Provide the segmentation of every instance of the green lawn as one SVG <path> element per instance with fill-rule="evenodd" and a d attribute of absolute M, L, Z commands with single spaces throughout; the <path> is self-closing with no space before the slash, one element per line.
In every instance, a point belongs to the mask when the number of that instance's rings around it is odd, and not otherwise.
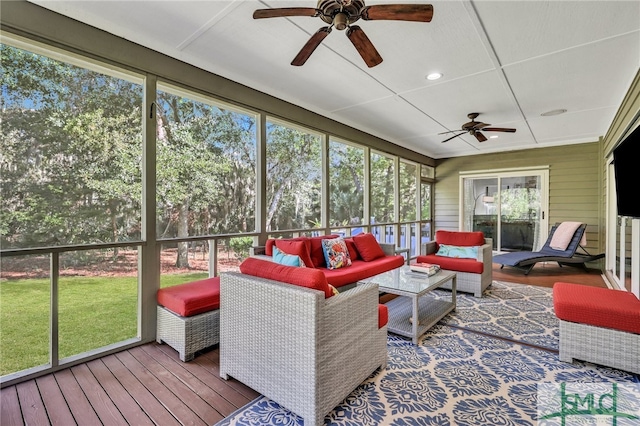
<path fill-rule="evenodd" d="M 90 350 L 135 337 L 137 333 L 137 277 L 60 277 L 59 285 L 59 358 L 64 358 Z M 49 363 L 49 338 L 50 284 L 49 279 L 21 279 L 19 280 L 3 280 L 0 284 L 0 376 Z M 161 288 L 189 281 L 206 278 L 208 274 L 200 272 L 187 274 L 163 275 L 161 279 Z"/>

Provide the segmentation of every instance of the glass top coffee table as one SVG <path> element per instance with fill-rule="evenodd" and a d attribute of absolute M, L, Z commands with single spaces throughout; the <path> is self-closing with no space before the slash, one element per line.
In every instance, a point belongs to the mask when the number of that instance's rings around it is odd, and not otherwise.
<path fill-rule="evenodd" d="M 414 344 L 418 344 L 419 337 L 451 311 L 455 310 L 456 304 L 456 272 L 442 271 L 430 276 L 424 273 L 410 271 L 410 266 L 405 266 L 359 281 L 363 283 L 374 283 L 379 285 L 379 291 L 400 296 L 386 303 L 389 313 L 388 331 L 407 337 L 411 337 Z M 439 287 L 451 280 L 451 301 L 432 297 L 426 297 L 431 291 Z"/>

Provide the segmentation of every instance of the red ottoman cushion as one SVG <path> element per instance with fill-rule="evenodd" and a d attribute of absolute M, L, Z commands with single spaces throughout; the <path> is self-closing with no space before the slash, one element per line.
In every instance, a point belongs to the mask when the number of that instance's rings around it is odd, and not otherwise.
<path fill-rule="evenodd" d="M 220 301 L 220 277 L 214 277 L 201 280 L 164 288 L 157 291 L 157 303 L 180 316 L 187 317 L 192 316 L 213 310 L 219 309 Z"/>
<path fill-rule="evenodd" d="M 555 315 L 561 320 L 624 331 L 632 333 L 640 334 L 640 300 L 633 294 L 626 291 L 586 286 L 579 284 L 556 282 L 553 287 L 553 299 Z"/>

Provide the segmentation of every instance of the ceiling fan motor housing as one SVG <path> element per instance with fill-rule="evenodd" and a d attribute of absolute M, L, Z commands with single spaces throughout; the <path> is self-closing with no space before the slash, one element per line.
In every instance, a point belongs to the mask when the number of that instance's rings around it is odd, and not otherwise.
<path fill-rule="evenodd" d="M 324 13 L 319 17 L 326 23 L 335 25 L 335 28 L 339 30 L 344 30 L 349 25 L 360 19 L 360 12 L 365 6 L 364 0 L 318 0 L 317 9 L 321 10 Z"/>

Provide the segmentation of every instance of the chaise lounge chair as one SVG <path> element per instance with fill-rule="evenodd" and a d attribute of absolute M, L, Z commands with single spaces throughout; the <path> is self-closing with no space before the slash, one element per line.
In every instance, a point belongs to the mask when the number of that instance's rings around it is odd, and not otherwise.
<path fill-rule="evenodd" d="M 505 265 L 524 270 L 527 276 L 537 262 L 556 262 L 561 266 L 574 266 L 586 268 L 585 263 L 605 257 L 604 253 L 592 255 L 580 244 L 587 226 L 583 223 L 576 228 L 574 233 L 565 250 L 559 249 L 555 249 L 551 246 L 554 234 L 560 225 L 556 223 L 552 228 L 548 238 L 543 247 L 538 251 L 521 251 L 513 252 L 497 255 L 493 257 L 493 262 L 501 264 L 501 270 Z M 578 248 L 584 253 L 577 253 Z"/>

